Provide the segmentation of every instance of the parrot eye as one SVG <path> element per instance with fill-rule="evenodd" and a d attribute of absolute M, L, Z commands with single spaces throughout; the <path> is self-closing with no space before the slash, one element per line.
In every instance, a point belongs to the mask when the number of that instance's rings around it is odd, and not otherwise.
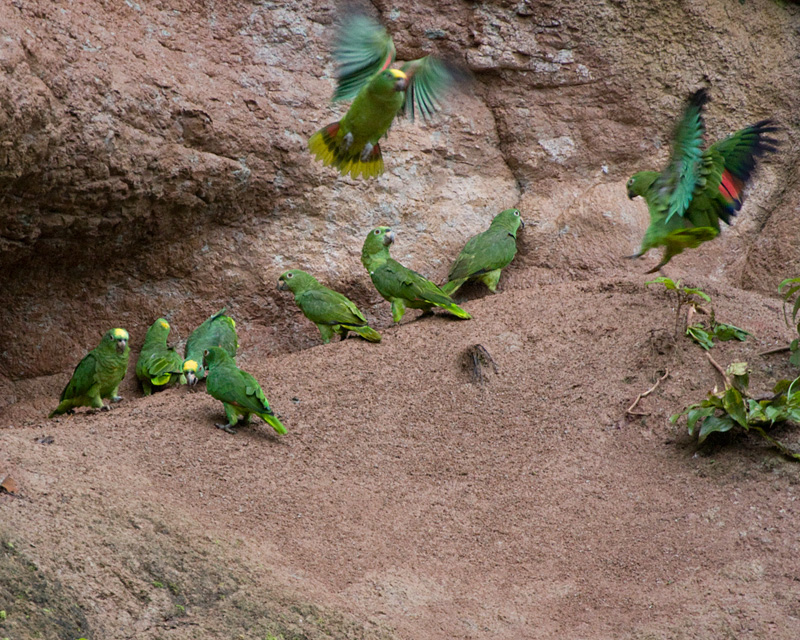
<path fill-rule="evenodd" d="M 287 274 L 286 275 L 287 278 L 292 278 L 293 276 L 293 274 L 289 273 Z"/>
<path fill-rule="evenodd" d="M 628 186 L 632 186 L 634 182 L 634 179 L 632 178 L 627 182 Z"/>
<path fill-rule="evenodd" d="M 380 235 L 381 231 L 379 229 L 375 229 L 373 233 L 376 235 Z"/>
<path fill-rule="evenodd" d="M 516 209 L 514 215 L 518 217 L 520 216 L 520 212 L 517 210 Z"/>

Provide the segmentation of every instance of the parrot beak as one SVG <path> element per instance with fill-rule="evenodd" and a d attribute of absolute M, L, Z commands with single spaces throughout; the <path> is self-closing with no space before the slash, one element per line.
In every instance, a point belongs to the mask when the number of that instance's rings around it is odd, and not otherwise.
<path fill-rule="evenodd" d="M 186 373 L 187 386 L 193 387 L 198 381 L 198 379 L 194 372 L 190 371 Z"/>
<path fill-rule="evenodd" d="M 521 219 L 520 220 L 520 230 L 524 230 L 525 226 L 525 222 Z"/>
<path fill-rule="evenodd" d="M 393 243 L 395 239 L 395 235 L 393 231 L 390 231 L 385 234 L 383 242 L 384 246 L 387 246 Z"/>
<path fill-rule="evenodd" d="M 124 339 L 118 339 L 117 342 L 116 348 L 119 353 L 123 353 L 127 345 L 128 340 Z"/>
<path fill-rule="evenodd" d="M 277 284 L 277 289 L 283 291 L 289 290 L 288 289 L 288 287 L 285 281 L 281 280 L 279 280 Z"/>
<path fill-rule="evenodd" d="M 408 85 L 408 79 L 405 77 L 398 79 L 394 86 L 394 90 L 397 92 L 405 91 Z"/>

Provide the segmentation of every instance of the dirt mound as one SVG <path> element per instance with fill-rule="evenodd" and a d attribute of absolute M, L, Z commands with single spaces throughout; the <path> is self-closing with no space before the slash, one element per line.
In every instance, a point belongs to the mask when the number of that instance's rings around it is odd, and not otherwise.
<path fill-rule="evenodd" d="M 129 389 L 124 403 L 109 413 L 47 421 L 42 417 L 54 400 L 34 397 L 1 432 L 0 467 L 12 473 L 21 487 L 20 498 L 2 497 L 3 522 L 16 549 L 75 594 L 96 637 L 262 637 L 266 632 L 287 637 L 515 638 L 796 637 L 799 631 L 795 520 L 800 469 L 757 440 L 720 437 L 700 452 L 668 417 L 719 384 L 700 347 L 681 337 L 675 342 L 670 297 L 642 287 L 643 277 L 621 274 L 580 282 L 538 283 L 533 273 L 516 270 L 503 293 L 491 297 L 468 289 L 470 322 L 434 316 L 386 328 L 379 346 L 355 339 L 274 357 L 249 357 L 244 340 L 242 365 L 257 375 L 290 432 L 281 438 L 260 422 L 229 436 L 212 425 L 222 418 L 221 405 L 205 394 L 175 388 L 145 399 Z M 748 360 L 756 393 L 790 372 L 782 355 L 759 357 L 758 352 L 789 342 L 778 301 L 716 283 L 704 287 L 712 295 L 719 318 L 753 331 L 755 338 L 713 347 L 717 361 Z M 626 417 L 626 407 L 668 370 L 669 376 L 638 407 L 645 417 Z M 476 379 L 469 352 L 478 343 L 495 362 Z M 779 436 L 797 447 L 798 431 L 784 428 Z M 306 614 L 296 601 L 313 601 L 322 608 Z M 55 438 L 48 446 L 35 441 L 46 434 Z"/>

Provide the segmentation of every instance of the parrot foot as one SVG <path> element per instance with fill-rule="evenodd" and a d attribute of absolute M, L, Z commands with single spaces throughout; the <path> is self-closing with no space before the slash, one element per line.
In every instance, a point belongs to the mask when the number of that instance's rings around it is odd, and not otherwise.
<path fill-rule="evenodd" d="M 354 139 L 352 132 L 348 132 L 343 138 L 341 147 L 344 152 L 348 151 L 353 143 Z"/>
<path fill-rule="evenodd" d="M 104 412 L 110 411 L 111 409 L 110 405 L 105 405 L 104 403 L 101 408 L 100 406 L 99 411 Z"/>
<path fill-rule="evenodd" d="M 362 162 L 367 162 L 368 159 L 374 148 L 373 144 L 368 141 L 365 145 L 360 157 Z"/>
<path fill-rule="evenodd" d="M 122 401 L 124 399 L 120 396 L 115 396 L 111 398 L 110 397 L 111 402 L 116 403 L 118 403 Z"/>
<path fill-rule="evenodd" d="M 220 429 L 227 432 L 227 433 L 234 434 L 236 433 L 232 426 L 228 424 L 224 424 L 218 423 L 214 425 Z"/>
<path fill-rule="evenodd" d="M 65 413 L 68 415 L 74 415 L 75 413 L 75 409 L 67 409 Z"/>

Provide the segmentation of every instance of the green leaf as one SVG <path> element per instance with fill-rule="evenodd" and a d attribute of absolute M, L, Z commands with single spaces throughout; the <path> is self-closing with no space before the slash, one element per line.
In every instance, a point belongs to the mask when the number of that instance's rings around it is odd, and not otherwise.
<path fill-rule="evenodd" d="M 748 399 L 748 403 L 747 420 L 748 424 L 765 422 L 769 422 L 769 420 L 765 414 L 761 405 L 756 401 L 752 399 Z"/>
<path fill-rule="evenodd" d="M 732 325 L 723 323 L 716 323 L 713 330 L 714 336 L 721 341 L 737 340 L 741 341 L 745 341 L 748 336 L 752 335 L 751 333 Z"/>
<path fill-rule="evenodd" d="M 724 409 L 732 419 L 745 429 L 747 429 L 748 425 L 745 404 L 740 393 L 735 387 L 730 387 L 725 393 L 723 400 L 723 405 Z"/>
<path fill-rule="evenodd" d="M 785 421 L 788 416 L 788 412 L 785 406 L 774 402 L 764 407 L 764 412 L 768 419 L 773 424 Z"/>
<path fill-rule="evenodd" d="M 689 435 L 694 437 L 695 425 L 699 419 L 703 419 L 714 414 L 716 408 L 712 407 L 699 407 L 688 411 L 687 418 L 687 426 Z"/>
<path fill-rule="evenodd" d="M 684 287 L 683 292 L 688 295 L 695 295 L 701 298 L 707 302 L 711 302 L 710 296 L 698 288 Z"/>
<path fill-rule="evenodd" d="M 662 284 L 666 289 L 671 290 L 677 290 L 678 287 L 674 281 L 668 277 L 660 276 L 651 281 L 645 282 L 645 287 L 654 284 Z"/>
<path fill-rule="evenodd" d="M 698 436 L 698 444 L 702 444 L 707 437 L 712 433 L 717 432 L 726 432 L 733 428 L 734 424 L 733 420 L 728 416 L 716 417 L 718 416 L 710 416 L 704 420 Z"/>
<path fill-rule="evenodd" d="M 710 335 L 701 324 L 696 324 L 686 328 L 686 334 L 703 348 L 709 351 L 713 346 L 713 342 Z"/>
<path fill-rule="evenodd" d="M 789 359 L 789 362 L 796 367 L 800 367 L 800 349 L 794 349 Z"/>

